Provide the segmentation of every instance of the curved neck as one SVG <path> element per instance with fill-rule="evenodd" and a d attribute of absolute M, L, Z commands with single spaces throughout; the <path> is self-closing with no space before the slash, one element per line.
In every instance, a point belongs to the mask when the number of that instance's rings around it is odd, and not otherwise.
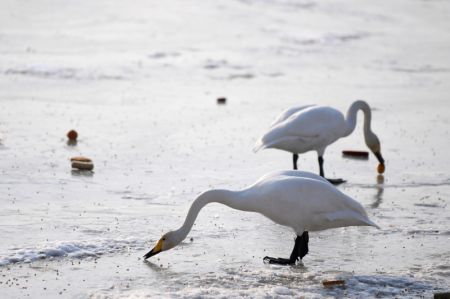
<path fill-rule="evenodd" d="M 179 242 L 185 239 L 192 227 L 201 209 L 206 205 L 213 202 L 220 203 L 235 209 L 247 211 L 248 210 L 245 205 L 245 201 L 240 199 L 239 194 L 241 193 L 227 190 L 210 190 L 205 192 L 198 196 L 192 204 L 185 219 L 184 223 L 179 229 L 175 231 L 180 239 Z"/>
<path fill-rule="evenodd" d="M 346 120 L 347 124 L 348 125 L 347 130 L 344 136 L 347 136 L 353 132 L 356 126 L 356 124 L 357 114 L 358 110 L 362 110 L 364 114 L 364 128 L 363 128 L 365 136 L 367 136 L 370 131 L 371 133 L 371 126 L 370 128 L 371 120 L 371 111 L 370 107 L 365 101 L 359 100 L 353 103 L 350 107 L 347 112 Z"/>

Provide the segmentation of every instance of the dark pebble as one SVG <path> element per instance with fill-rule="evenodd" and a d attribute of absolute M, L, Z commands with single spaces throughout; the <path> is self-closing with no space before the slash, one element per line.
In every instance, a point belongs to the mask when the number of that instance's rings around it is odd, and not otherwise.
<path fill-rule="evenodd" d="M 227 100 L 225 97 L 219 97 L 221 98 L 217 98 L 217 103 L 220 104 L 225 104 Z"/>

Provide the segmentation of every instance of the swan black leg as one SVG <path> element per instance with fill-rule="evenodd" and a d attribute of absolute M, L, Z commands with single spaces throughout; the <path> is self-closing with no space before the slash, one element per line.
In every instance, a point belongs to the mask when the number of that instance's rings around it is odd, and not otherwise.
<path fill-rule="evenodd" d="M 296 238 L 301 240 L 299 240 L 298 254 L 301 261 L 305 255 L 308 254 L 309 250 L 308 244 L 309 242 L 309 235 L 308 231 L 306 231 L 299 237 Z"/>
<path fill-rule="evenodd" d="M 325 178 L 323 167 L 324 160 L 322 156 L 319 156 L 318 159 L 320 171 L 320 176 L 324 178 Z M 334 185 L 338 185 L 345 182 L 345 180 L 341 179 L 327 179 L 330 183 Z"/>
<path fill-rule="evenodd" d="M 297 167 L 298 154 L 293 154 L 293 169 L 295 170 L 299 169 Z"/>
<path fill-rule="evenodd" d="M 319 156 L 318 159 L 320 171 L 320 176 L 324 178 L 325 178 L 324 173 L 323 166 L 324 160 L 322 156 Z"/>
<path fill-rule="evenodd" d="M 295 265 L 296 261 L 300 258 L 301 260 L 308 252 L 309 233 L 306 230 L 301 236 L 297 236 L 295 240 L 295 244 L 291 254 L 289 258 L 275 258 L 266 256 L 263 260 L 266 263 L 272 264 L 287 265 Z"/>

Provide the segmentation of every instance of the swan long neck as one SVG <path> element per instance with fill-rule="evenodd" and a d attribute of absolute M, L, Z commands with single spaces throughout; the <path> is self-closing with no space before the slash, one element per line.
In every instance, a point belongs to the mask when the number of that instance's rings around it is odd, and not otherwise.
<path fill-rule="evenodd" d="M 237 192 L 226 190 L 210 190 L 203 193 L 196 198 L 192 204 L 190 208 L 183 224 L 176 232 L 179 234 L 180 242 L 186 238 L 192 227 L 201 209 L 206 205 L 213 202 L 220 203 L 235 209 L 242 210 L 249 210 L 245 207 L 245 203 L 239 196 L 239 192 Z"/>
<path fill-rule="evenodd" d="M 350 107 L 347 112 L 346 120 L 348 125 L 347 130 L 344 136 L 347 136 L 351 134 L 354 130 L 356 126 L 357 114 L 358 110 L 362 110 L 364 114 L 364 125 L 363 129 L 364 131 L 364 135 L 366 136 L 371 133 L 371 111 L 370 107 L 365 101 L 359 100 L 353 103 Z"/>

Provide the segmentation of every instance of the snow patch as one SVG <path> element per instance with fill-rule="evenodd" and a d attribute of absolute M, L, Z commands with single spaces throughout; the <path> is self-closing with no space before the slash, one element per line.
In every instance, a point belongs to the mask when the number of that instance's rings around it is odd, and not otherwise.
<path fill-rule="evenodd" d="M 136 249 L 145 249 L 145 241 L 141 239 L 131 238 L 126 238 L 124 239 L 109 239 L 81 241 L 60 241 L 41 244 L 35 247 L 19 248 L 12 249 L 9 253 L 3 254 L 0 255 L 0 266 L 4 266 L 16 263 L 29 263 L 37 260 L 63 257 L 74 258 L 97 257 L 106 254 L 110 254 L 124 251 L 131 248 Z"/>

